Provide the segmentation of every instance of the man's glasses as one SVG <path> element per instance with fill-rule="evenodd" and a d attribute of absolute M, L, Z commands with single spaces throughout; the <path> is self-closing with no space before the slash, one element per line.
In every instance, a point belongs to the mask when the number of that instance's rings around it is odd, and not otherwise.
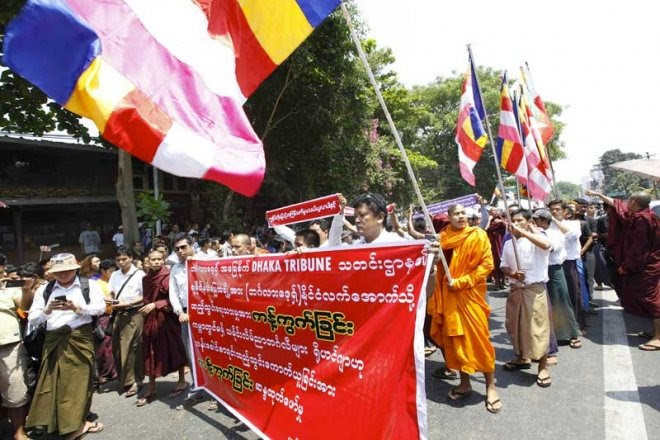
<path fill-rule="evenodd" d="M 187 243 L 186 245 L 176 246 L 174 248 L 175 251 L 184 250 L 189 246 Z"/>

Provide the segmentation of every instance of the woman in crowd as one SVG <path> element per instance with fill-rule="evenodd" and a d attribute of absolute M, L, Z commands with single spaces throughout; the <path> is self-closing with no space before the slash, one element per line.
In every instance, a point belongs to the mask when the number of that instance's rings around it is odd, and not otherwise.
<path fill-rule="evenodd" d="M 92 279 L 97 280 L 100 276 L 100 265 L 101 261 L 99 257 L 94 255 L 89 255 L 82 260 L 80 264 L 80 268 L 79 275 Z"/>
<path fill-rule="evenodd" d="M 111 331 L 107 331 L 103 341 L 97 342 L 96 353 L 96 359 L 98 374 L 98 383 L 103 384 L 117 378 L 117 373 L 113 356 L 112 347 L 112 335 Z M 102 261 L 100 265 L 100 277 L 97 281 L 103 293 L 106 303 L 112 301 L 112 294 L 108 283 L 112 273 L 118 268 L 113 260 L 108 259 Z M 99 325 L 104 329 L 109 329 L 112 311 L 112 307 L 107 304 L 104 314 L 98 317 Z"/>

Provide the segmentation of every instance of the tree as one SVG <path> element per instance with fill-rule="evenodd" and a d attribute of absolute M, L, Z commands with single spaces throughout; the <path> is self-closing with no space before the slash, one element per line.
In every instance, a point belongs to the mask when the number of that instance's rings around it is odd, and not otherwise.
<path fill-rule="evenodd" d="M 168 202 L 164 200 L 162 194 L 159 194 L 158 198 L 154 197 L 154 194 L 146 192 L 142 192 L 138 194 L 137 201 L 137 214 L 139 218 L 150 226 L 154 232 L 156 229 L 157 221 L 168 222 L 171 215 L 170 206 Z"/>
<path fill-rule="evenodd" d="M 564 181 L 560 181 L 555 184 L 554 189 L 557 198 L 563 200 L 572 200 L 579 196 L 582 189 L 580 185 L 575 184 L 571 182 Z M 554 193 L 553 196 L 554 199 Z"/>
<path fill-rule="evenodd" d="M 617 195 L 628 195 L 640 190 L 645 189 L 644 179 L 630 173 L 615 169 L 609 166 L 615 163 L 623 161 L 642 158 L 641 155 L 634 153 L 624 153 L 619 149 L 612 149 L 603 153 L 599 159 L 599 164 L 604 176 L 603 178 L 604 190 L 606 194 Z"/>

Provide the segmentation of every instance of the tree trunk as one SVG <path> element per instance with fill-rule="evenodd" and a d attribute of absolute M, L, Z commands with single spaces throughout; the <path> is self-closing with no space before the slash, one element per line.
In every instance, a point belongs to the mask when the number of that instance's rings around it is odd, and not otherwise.
<path fill-rule="evenodd" d="M 121 210 L 121 214 L 124 238 L 124 242 L 126 246 L 131 246 L 133 242 L 139 240 L 133 179 L 132 166 L 132 156 L 128 153 L 122 150 L 118 150 L 118 175 L 116 185 L 116 189 L 117 199 Z"/>
<path fill-rule="evenodd" d="M 232 203 L 234 192 L 230 190 L 226 196 L 223 204 L 222 215 L 222 222 L 226 222 L 229 217 L 229 212 L 232 205 Z"/>

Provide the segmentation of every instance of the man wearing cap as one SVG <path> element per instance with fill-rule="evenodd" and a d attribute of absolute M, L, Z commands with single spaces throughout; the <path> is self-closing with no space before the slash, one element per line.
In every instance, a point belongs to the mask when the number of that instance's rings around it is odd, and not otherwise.
<path fill-rule="evenodd" d="M 83 293 L 80 279 L 75 272 L 80 267 L 72 254 L 64 253 L 52 256 L 50 272 L 53 276 L 54 280 L 39 288 L 35 294 L 28 316 L 29 323 L 35 327 L 45 323 L 46 332 L 36 390 L 27 420 L 26 427 L 44 426 L 48 433 L 54 433 L 67 438 L 78 438 L 84 434 L 98 432 L 105 427 L 99 422 L 87 422 L 85 418 L 91 405 L 94 361 L 94 342 L 92 324 L 92 317 L 100 315 L 105 311 L 105 303 L 102 291 L 96 281 L 89 280 L 89 303 Z M 46 289 L 50 290 L 47 300 L 43 297 Z"/>
<path fill-rule="evenodd" d="M 547 366 L 547 359 L 550 337 L 550 324 L 546 288 L 545 284 L 548 280 L 548 257 L 552 246 L 545 233 L 537 229 L 531 221 L 531 213 L 526 210 L 518 210 L 512 217 L 511 233 L 517 238 L 518 259 L 515 258 L 512 239 L 506 242 L 503 249 L 501 267 L 502 271 L 509 277 L 511 290 L 506 303 L 506 327 L 514 348 L 516 359 L 506 363 L 503 369 L 510 370 L 530 369 L 531 365 L 530 360 L 538 360 L 537 385 L 544 388 L 552 385 Z"/>

